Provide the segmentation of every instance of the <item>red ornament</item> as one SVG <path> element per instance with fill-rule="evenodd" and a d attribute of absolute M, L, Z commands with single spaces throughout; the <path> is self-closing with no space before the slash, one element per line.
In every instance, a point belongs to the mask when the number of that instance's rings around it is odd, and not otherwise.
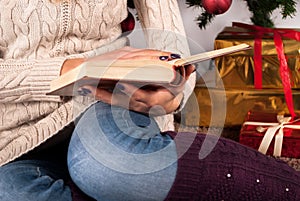
<path fill-rule="evenodd" d="M 128 15 L 126 19 L 121 22 L 121 25 L 122 31 L 124 34 L 128 34 L 134 29 L 135 25 L 135 21 L 134 17 L 131 13 L 131 12 L 128 11 Z"/>
<path fill-rule="evenodd" d="M 232 3 L 232 0 L 202 0 L 202 5 L 203 7 L 208 13 L 216 15 L 225 13 L 230 7 Z"/>

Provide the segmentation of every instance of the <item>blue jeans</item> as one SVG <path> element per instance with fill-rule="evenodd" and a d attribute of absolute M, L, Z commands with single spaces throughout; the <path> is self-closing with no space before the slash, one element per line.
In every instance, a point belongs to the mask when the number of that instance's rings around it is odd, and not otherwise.
<path fill-rule="evenodd" d="M 107 201 L 130 200 L 130 201 L 163 200 L 167 195 L 175 179 L 177 168 L 177 155 L 174 141 L 169 136 L 160 134 L 159 129 L 153 119 L 141 114 L 133 112 L 117 107 L 112 107 L 104 103 L 98 102 L 87 110 L 76 124 L 69 146 L 68 155 L 68 162 L 69 172 L 73 180 L 81 190 L 94 199 Z M 62 180 L 69 174 L 60 166 L 56 166 L 48 161 L 34 160 L 19 160 L 0 167 L 0 201 L 13 201 L 17 200 L 28 201 L 38 200 L 39 201 L 67 201 L 72 200 L 70 189 Z"/>
<path fill-rule="evenodd" d="M 177 155 L 174 141 L 167 135 L 162 135 L 155 121 L 147 116 L 117 107 L 112 107 L 109 105 L 99 102 L 87 110 L 77 123 L 71 139 L 68 154 L 68 163 L 70 175 L 79 188 L 87 194 L 97 200 L 111 201 L 120 200 L 124 201 L 129 200 L 131 201 L 162 200 L 166 197 L 174 181 L 177 168 Z"/>
<path fill-rule="evenodd" d="M 55 166 L 51 163 L 45 161 L 35 160 L 23 160 L 7 164 L 0 168 L 0 201 L 35 201 L 47 201 L 51 200 L 60 201 L 72 201 L 70 188 L 65 186 L 63 180 L 66 176 L 65 172 L 59 167 Z"/>

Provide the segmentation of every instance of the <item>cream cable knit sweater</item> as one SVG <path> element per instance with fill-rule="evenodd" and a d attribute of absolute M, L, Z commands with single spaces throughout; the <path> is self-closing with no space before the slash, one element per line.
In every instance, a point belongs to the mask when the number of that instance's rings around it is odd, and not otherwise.
<path fill-rule="evenodd" d="M 126 46 L 127 39 L 120 37 L 121 32 L 120 24 L 127 16 L 126 0 L 62 0 L 54 3 L 49 0 L 28 0 L 24 1 L 14 0 L 0 0 L 0 7 L 0 131 L 0 166 L 7 163 L 38 146 L 56 134 L 71 122 L 94 101 L 81 97 L 65 102 L 56 96 L 45 96 L 51 80 L 59 76 L 61 67 L 66 58 L 89 57 Z M 167 50 L 184 54 L 189 54 L 185 39 L 173 33 L 178 33 L 184 36 L 184 31 L 176 0 L 134 0 L 139 15 L 139 19 L 143 27 L 168 30 L 173 32 L 164 32 L 145 31 L 150 47 Z M 172 119 L 170 115 L 156 118 L 162 130 L 172 129 Z M 186 89 L 185 97 L 189 96 L 191 89 Z M 190 86 L 194 87 L 194 79 L 190 79 Z"/>

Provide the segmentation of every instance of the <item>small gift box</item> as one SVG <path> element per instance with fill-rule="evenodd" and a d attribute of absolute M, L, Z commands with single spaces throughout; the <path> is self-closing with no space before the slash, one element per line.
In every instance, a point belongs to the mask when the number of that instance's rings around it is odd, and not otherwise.
<path fill-rule="evenodd" d="M 278 156 L 288 157 L 293 158 L 300 158 L 300 119 L 296 117 L 293 119 L 289 116 L 280 115 L 276 113 L 270 113 L 255 111 L 249 111 L 241 129 L 240 134 L 239 141 L 240 143 L 256 149 L 262 153 L 269 155 Z"/>
<path fill-rule="evenodd" d="M 282 72 L 284 71 L 288 73 L 292 88 L 300 88 L 300 32 L 294 29 L 273 29 L 239 23 L 233 23 L 232 27 L 225 27 L 223 31 L 219 33 L 215 40 L 215 49 L 224 48 L 243 43 L 246 43 L 254 47 L 250 50 L 243 51 L 228 55 L 223 56 L 215 59 L 216 68 L 218 73 L 217 77 L 222 78 L 217 80 L 217 87 L 224 84 L 225 88 L 238 88 L 242 87 L 253 88 L 282 88 Z"/>

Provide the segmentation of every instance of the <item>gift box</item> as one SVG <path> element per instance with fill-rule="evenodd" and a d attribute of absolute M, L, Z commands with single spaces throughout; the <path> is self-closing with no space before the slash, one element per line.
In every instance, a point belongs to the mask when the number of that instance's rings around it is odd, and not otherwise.
<path fill-rule="evenodd" d="M 263 89 L 259 90 L 253 89 L 228 89 L 200 87 L 196 87 L 193 94 L 190 97 L 181 115 L 181 121 L 184 125 L 191 126 L 202 126 L 206 127 L 211 126 L 222 127 L 241 126 L 249 110 L 257 111 L 272 112 L 288 114 L 289 112 L 285 99 L 285 95 L 282 89 Z M 300 90 L 292 90 L 295 110 L 300 110 Z"/>
<path fill-rule="evenodd" d="M 225 27 L 223 31 L 219 33 L 215 40 L 215 49 L 225 48 L 243 43 L 247 43 L 253 47 L 251 50 L 243 51 L 220 57 L 215 59 L 215 64 L 220 78 L 217 82 L 217 86 L 223 85 L 227 88 L 278 88 L 282 88 L 282 83 L 280 73 L 280 60 L 278 57 L 278 48 L 281 48 L 277 42 L 282 40 L 283 46 L 282 52 L 284 52 L 290 76 L 291 86 L 293 88 L 300 88 L 300 40 L 299 35 L 300 33 L 293 29 L 275 29 L 265 28 L 237 23 L 233 23 L 233 27 Z"/>
<path fill-rule="evenodd" d="M 286 157 L 295 158 L 300 158 L 300 119 L 296 117 L 297 118 L 292 119 L 288 116 L 281 115 L 277 113 L 272 113 L 257 111 L 249 111 L 240 132 L 239 141 L 240 143 L 253 148 L 265 154 L 269 155 Z"/>

